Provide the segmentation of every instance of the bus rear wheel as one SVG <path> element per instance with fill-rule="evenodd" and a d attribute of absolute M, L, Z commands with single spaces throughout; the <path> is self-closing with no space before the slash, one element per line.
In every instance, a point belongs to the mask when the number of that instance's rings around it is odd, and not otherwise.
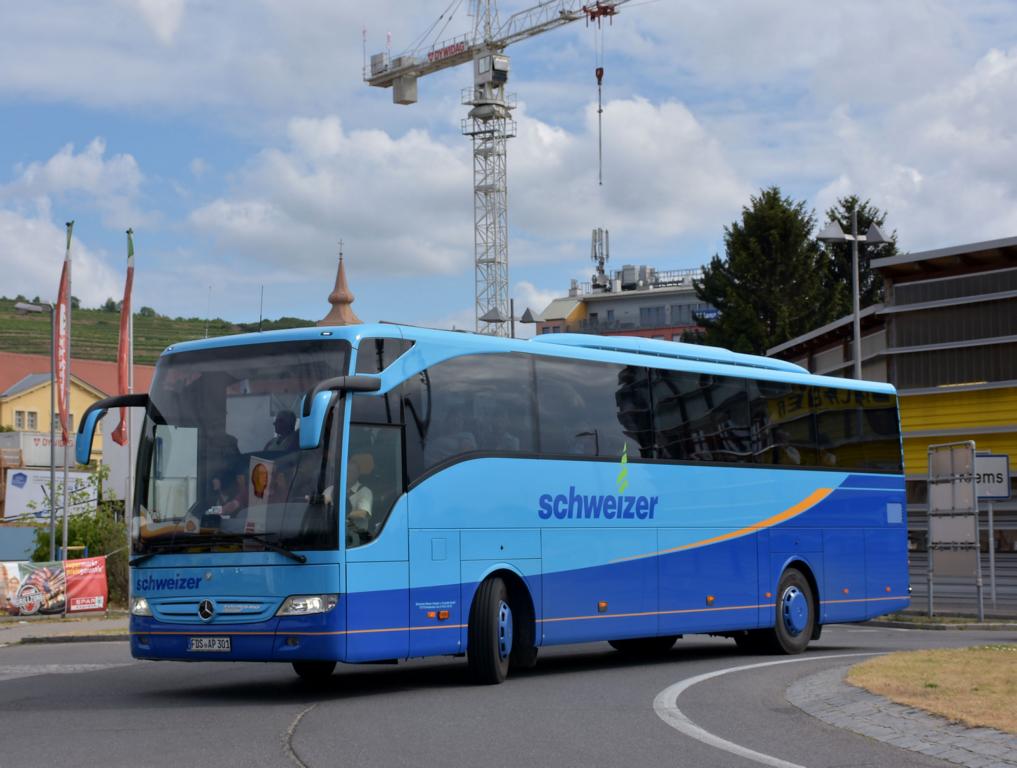
<path fill-rule="evenodd" d="M 615 640 L 608 641 L 611 647 L 627 655 L 643 657 L 661 656 L 671 650 L 678 638 L 676 635 Z"/>
<path fill-rule="evenodd" d="M 314 683 L 321 683 L 328 679 L 332 674 L 336 666 L 336 662 L 332 661 L 296 661 L 291 663 L 295 672 L 303 681 Z"/>
<path fill-rule="evenodd" d="M 469 618 L 467 655 L 471 677 L 477 684 L 498 684 L 504 681 L 507 675 L 513 650 L 513 616 L 506 587 L 502 579 L 495 576 L 481 583 L 474 598 Z"/>
<path fill-rule="evenodd" d="M 774 625 L 772 629 L 766 630 L 762 636 L 772 653 L 792 655 L 801 653 L 805 651 L 814 632 L 816 619 L 814 608 L 814 597 L 808 580 L 802 572 L 794 568 L 790 568 L 781 575 L 776 595 Z"/>

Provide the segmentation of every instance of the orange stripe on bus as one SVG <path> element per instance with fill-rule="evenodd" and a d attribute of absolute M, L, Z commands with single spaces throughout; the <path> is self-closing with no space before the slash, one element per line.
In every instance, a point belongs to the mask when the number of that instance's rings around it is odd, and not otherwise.
<path fill-rule="evenodd" d="M 778 524 L 794 517 L 806 511 L 819 503 L 832 493 L 833 489 L 829 488 L 819 488 L 814 491 L 806 498 L 789 508 L 771 517 L 740 529 L 714 537 L 671 548 L 650 553 L 631 556 L 611 561 L 611 564 L 649 557 L 667 554 L 708 545 L 742 536 L 757 530 Z"/>

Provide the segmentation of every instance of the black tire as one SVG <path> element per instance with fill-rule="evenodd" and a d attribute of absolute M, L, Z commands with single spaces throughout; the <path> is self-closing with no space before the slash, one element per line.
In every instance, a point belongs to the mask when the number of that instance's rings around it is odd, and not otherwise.
<path fill-rule="evenodd" d="M 329 679 L 333 672 L 336 666 L 336 662 L 332 661 L 296 661 L 291 663 L 295 672 L 302 680 L 311 683 L 321 683 Z"/>
<path fill-rule="evenodd" d="M 520 595 L 518 590 L 510 594 L 510 604 L 513 610 L 513 627 L 514 633 L 510 658 L 510 666 L 513 671 L 535 668 L 537 662 L 538 650 L 536 643 L 536 622 L 528 595 Z"/>
<path fill-rule="evenodd" d="M 627 655 L 647 657 L 661 656 L 669 652 L 678 638 L 677 634 L 670 636 L 661 636 L 607 641 L 613 648 Z"/>
<path fill-rule="evenodd" d="M 478 588 L 471 607 L 468 629 L 467 657 L 471 677 L 475 683 L 488 685 L 503 683 L 508 673 L 513 645 L 511 621 L 512 614 L 505 585 L 501 578 L 486 579 Z M 504 613 L 507 608 L 509 623 L 506 628 Z"/>
<path fill-rule="evenodd" d="M 813 634 L 816 620 L 813 591 L 807 579 L 801 571 L 791 568 L 783 573 L 778 584 L 774 609 L 774 625 L 772 630 L 767 630 L 765 635 L 771 652 L 778 654 L 795 655 L 805 651 Z"/>

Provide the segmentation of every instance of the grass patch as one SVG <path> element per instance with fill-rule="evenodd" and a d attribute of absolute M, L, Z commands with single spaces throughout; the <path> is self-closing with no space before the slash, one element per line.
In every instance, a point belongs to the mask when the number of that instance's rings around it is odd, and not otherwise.
<path fill-rule="evenodd" d="M 1017 644 L 994 644 L 960 649 L 941 649 L 894 653 L 864 662 L 852 668 L 847 675 L 847 682 L 901 704 L 919 708 L 971 727 L 986 726 L 1017 735 Z"/>

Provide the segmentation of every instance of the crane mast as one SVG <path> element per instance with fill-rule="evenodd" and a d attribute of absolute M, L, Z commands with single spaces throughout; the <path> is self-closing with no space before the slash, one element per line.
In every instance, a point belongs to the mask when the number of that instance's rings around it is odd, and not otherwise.
<path fill-rule="evenodd" d="M 471 138 L 473 145 L 475 280 L 475 331 L 503 337 L 509 335 L 510 318 L 508 252 L 507 140 L 516 134 L 516 126 L 511 114 L 516 105 L 513 97 L 505 92 L 511 63 L 504 51 L 508 45 L 581 19 L 596 21 L 613 16 L 626 0 L 611 0 L 589 3 L 573 0 L 546 0 L 509 16 L 503 24 L 499 20 L 496 0 L 471 0 L 474 21 L 471 33 L 433 44 L 426 52 L 410 51 L 390 59 L 386 52 L 371 56 L 369 73 L 364 80 L 371 86 L 393 88 L 393 101 L 398 104 L 411 104 L 417 102 L 417 81 L 419 77 L 472 61 L 474 72 L 473 86 L 462 91 L 462 103 L 471 108 L 462 123 L 462 134 Z"/>

